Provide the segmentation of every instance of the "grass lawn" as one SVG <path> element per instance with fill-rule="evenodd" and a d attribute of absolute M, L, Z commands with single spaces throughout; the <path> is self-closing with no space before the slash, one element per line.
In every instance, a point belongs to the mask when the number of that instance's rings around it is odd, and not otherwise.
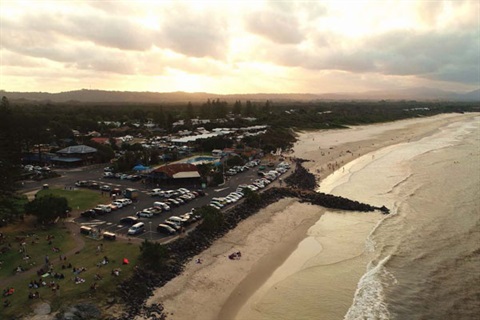
<path fill-rule="evenodd" d="M 15 288 L 15 293 L 7 298 L 11 304 L 8 308 L 3 307 L 4 296 L 0 308 L 0 319 L 8 319 L 27 315 L 31 313 L 35 304 L 44 301 L 50 303 L 53 312 L 61 307 L 66 306 L 86 300 L 92 301 L 99 306 L 105 305 L 108 297 L 115 291 L 118 284 L 131 275 L 133 269 L 136 264 L 140 253 L 138 244 L 127 242 L 100 240 L 95 240 L 82 236 L 85 242 L 85 247 L 77 253 L 69 255 L 65 261 L 60 260 L 60 255 L 75 249 L 75 242 L 72 236 L 66 228 L 61 226 L 55 226 L 45 230 L 2 231 L 8 237 L 0 247 L 11 245 L 11 251 L 0 255 L 0 259 L 3 263 L 0 270 L 0 279 L 13 279 L 9 286 Z M 57 279 L 52 276 L 42 277 L 34 273 L 30 276 L 24 273 L 15 273 L 14 270 L 19 264 L 28 268 L 38 269 L 44 266 L 47 253 L 50 262 L 53 266 L 53 272 L 64 274 L 64 279 Z M 75 284 L 74 279 L 73 267 L 87 269 L 77 275 L 86 282 Z M 37 289 L 29 289 L 28 284 L 34 280 L 38 282 L 45 281 L 48 286 L 41 286 Z M 23 261 L 24 254 L 19 251 L 23 236 L 27 253 L 31 258 L 27 261 Z M 28 299 L 28 293 L 37 291 L 40 295 L 40 299 Z M 61 287 L 55 292 L 48 285 L 53 281 Z M 110 274 L 114 268 L 121 268 L 120 275 L 116 276 Z M 100 264 L 105 256 L 109 259 L 108 264 Z M 91 285 L 96 282 L 98 286 L 96 290 L 91 290 Z M 98 244 L 103 244 L 102 252 L 97 252 Z M 130 263 L 126 265 L 122 264 L 123 258 L 127 258 Z M 53 236 L 51 243 L 47 240 L 48 234 Z M 52 247 L 57 247 L 61 250 L 55 253 Z M 96 273 L 100 276 L 101 280 L 95 280 Z M 70 263 L 72 268 L 67 268 Z M 38 243 L 32 244 L 32 240 Z M 0 288 L 2 291 L 7 288 Z"/>
<path fill-rule="evenodd" d="M 98 204 L 109 201 L 109 198 L 101 195 L 99 191 L 90 190 L 86 189 L 66 190 L 62 189 L 44 189 L 37 192 L 37 197 L 39 197 L 50 194 L 57 196 L 64 197 L 68 200 L 68 203 L 72 210 L 79 210 L 83 211 L 94 207 Z"/>

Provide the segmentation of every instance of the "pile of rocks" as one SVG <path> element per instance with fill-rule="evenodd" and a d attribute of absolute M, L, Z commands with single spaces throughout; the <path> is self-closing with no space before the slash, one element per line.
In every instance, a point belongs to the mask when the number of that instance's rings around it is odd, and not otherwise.
<path fill-rule="evenodd" d="M 295 159 L 296 164 L 294 172 L 289 176 L 285 180 L 286 184 L 291 187 L 300 189 L 309 190 L 315 190 L 318 186 L 315 176 L 306 170 L 301 164 L 308 160 L 299 159 Z"/>

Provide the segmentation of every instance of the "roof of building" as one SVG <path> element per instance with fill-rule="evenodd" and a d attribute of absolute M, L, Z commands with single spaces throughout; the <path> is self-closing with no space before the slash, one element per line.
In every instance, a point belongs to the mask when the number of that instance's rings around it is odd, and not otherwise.
<path fill-rule="evenodd" d="M 79 162 L 83 160 L 81 158 L 71 157 L 52 157 L 51 160 L 52 161 L 64 162 L 68 163 Z"/>
<path fill-rule="evenodd" d="M 70 146 L 61 150 L 57 151 L 57 154 L 86 154 L 93 153 L 97 152 L 97 149 L 84 145 L 78 145 L 74 146 Z"/>
<path fill-rule="evenodd" d="M 174 180 L 175 179 L 188 178 L 200 178 L 200 174 L 196 171 L 188 171 L 186 172 L 179 172 L 173 175 Z"/>
<path fill-rule="evenodd" d="M 110 142 L 109 143 L 109 138 L 107 137 L 94 137 L 90 139 L 91 141 L 101 144 L 109 144 Z"/>
<path fill-rule="evenodd" d="M 188 163 L 172 163 L 174 164 L 170 164 L 163 166 L 162 166 L 152 171 L 158 173 L 162 172 L 169 176 L 173 178 L 200 177 L 198 173 L 197 167 L 195 165 Z M 179 173 L 183 173 L 181 174 L 179 176 Z M 196 173 L 195 177 L 193 175 Z"/>

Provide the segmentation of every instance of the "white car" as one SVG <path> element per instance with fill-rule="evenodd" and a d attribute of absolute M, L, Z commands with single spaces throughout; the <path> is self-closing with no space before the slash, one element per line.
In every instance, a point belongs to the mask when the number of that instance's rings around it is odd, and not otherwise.
<path fill-rule="evenodd" d="M 211 201 L 210 204 L 212 204 L 219 208 L 223 208 L 224 206 L 225 205 L 217 201 Z"/>
<path fill-rule="evenodd" d="M 154 206 L 157 206 L 163 208 L 161 209 L 167 211 L 171 210 L 171 207 L 167 204 L 163 202 L 154 202 Z"/>
<path fill-rule="evenodd" d="M 239 199 L 233 196 L 229 195 L 225 197 L 227 200 L 231 201 L 231 203 L 237 202 Z"/>
<path fill-rule="evenodd" d="M 125 198 L 121 198 L 123 199 L 118 199 L 115 201 L 120 201 L 125 204 L 128 205 L 132 204 L 133 203 L 131 199 Z"/>
<path fill-rule="evenodd" d="M 216 209 L 221 210 L 222 208 L 222 207 L 214 203 L 211 203 L 208 205 Z"/>
<path fill-rule="evenodd" d="M 126 205 L 122 202 L 118 201 L 113 201 L 112 204 L 116 206 L 118 207 L 116 208 L 121 208 L 125 206 Z"/>
<path fill-rule="evenodd" d="M 154 188 L 156 189 L 152 189 L 151 194 L 153 196 L 163 196 L 164 192 L 164 191 L 158 188 Z"/>
<path fill-rule="evenodd" d="M 239 200 L 243 197 L 238 194 L 234 192 L 233 192 L 228 195 L 226 196 L 228 197 L 232 197 L 238 200 Z"/>
<path fill-rule="evenodd" d="M 154 214 L 152 212 L 144 210 L 140 211 L 139 210 L 136 214 L 137 217 L 140 217 L 149 218 L 153 217 Z"/>
<path fill-rule="evenodd" d="M 244 193 L 242 192 L 233 192 L 229 194 L 239 197 L 237 198 L 242 198 L 244 197 Z"/>
<path fill-rule="evenodd" d="M 185 188 L 180 188 L 176 190 L 183 194 L 191 193 L 189 192 L 191 191 Z"/>
<path fill-rule="evenodd" d="M 97 208 L 102 208 L 103 211 L 108 213 L 111 212 L 111 207 L 109 205 L 99 204 L 98 206 L 97 204 Z"/>

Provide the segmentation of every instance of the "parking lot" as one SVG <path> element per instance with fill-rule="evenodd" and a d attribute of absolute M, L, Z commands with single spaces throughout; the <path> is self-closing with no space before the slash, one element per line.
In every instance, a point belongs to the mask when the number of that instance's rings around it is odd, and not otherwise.
<path fill-rule="evenodd" d="M 81 226 L 90 227 L 99 231 L 102 233 L 106 231 L 116 234 L 119 237 L 128 237 L 127 232 L 131 225 L 119 222 L 123 217 L 130 216 L 135 216 L 138 211 L 152 207 L 154 202 L 164 200 L 164 198 L 151 195 L 151 189 L 146 187 L 139 181 L 131 181 L 124 179 L 103 178 L 103 169 L 98 169 L 84 172 L 81 176 L 83 180 L 87 180 L 91 183 L 95 183 L 99 186 L 108 185 L 112 189 L 117 188 L 124 190 L 128 188 L 133 188 L 139 191 L 136 201 L 131 204 L 108 213 L 100 214 L 93 218 L 80 217 L 74 220 Z M 156 240 L 175 237 L 175 235 L 169 236 L 156 231 L 158 224 L 162 223 L 171 216 L 179 216 L 188 212 L 195 208 L 210 204 L 212 198 L 221 198 L 226 196 L 237 189 L 239 185 L 249 185 L 255 180 L 260 178 L 258 174 L 258 168 L 254 167 L 249 169 L 227 177 L 227 180 L 223 186 L 204 189 L 205 195 L 197 197 L 177 207 L 171 206 L 171 210 L 162 212 L 154 215 L 150 218 L 140 216 L 139 220 L 145 224 L 145 231 L 139 235 L 131 236 L 142 239 Z M 105 204 L 111 203 L 114 199 L 110 197 L 109 192 L 98 189 L 98 192 L 102 192 L 105 197 Z M 76 180 L 72 180 L 79 176 L 74 174 L 72 179 L 68 180 L 69 187 L 75 187 Z M 235 203 L 226 204 L 221 210 L 226 210 Z M 279 184 L 281 180 L 278 180 L 269 185 Z M 193 186 L 187 189 L 194 190 L 198 190 Z M 191 226 L 187 226 L 187 233 Z M 117 199 L 123 197 L 117 195 Z M 267 171 L 275 168 L 268 168 Z M 167 190 L 167 187 L 161 189 Z"/>

